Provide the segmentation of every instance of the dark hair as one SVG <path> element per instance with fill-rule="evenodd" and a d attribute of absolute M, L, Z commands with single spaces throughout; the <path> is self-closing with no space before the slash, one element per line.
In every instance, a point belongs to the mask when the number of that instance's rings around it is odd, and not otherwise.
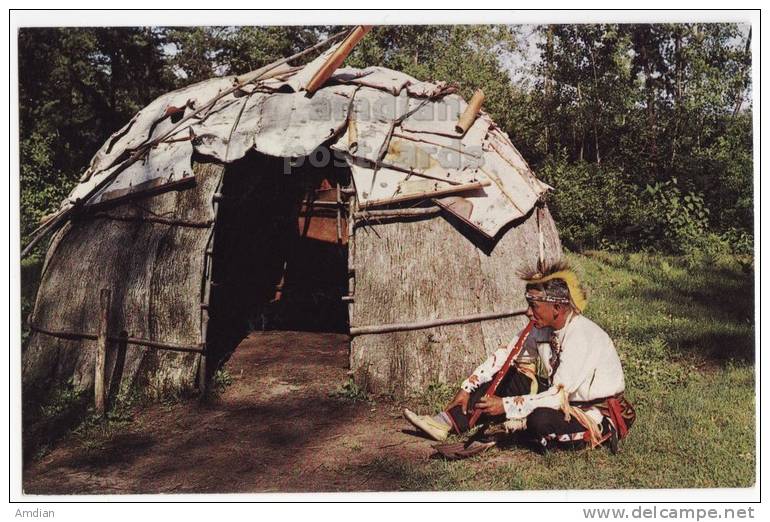
<path fill-rule="evenodd" d="M 535 290 L 541 291 L 548 296 L 567 299 L 571 298 L 569 289 L 565 281 L 561 279 L 554 279 L 541 283 L 526 283 L 526 291 Z"/>
<path fill-rule="evenodd" d="M 535 290 L 541 291 L 548 296 L 570 300 L 571 297 L 569 289 L 565 281 L 561 279 L 554 279 L 541 283 L 526 283 L 526 291 Z M 520 271 L 520 277 L 526 281 L 540 278 L 559 271 L 569 270 L 569 265 L 565 260 L 561 259 L 541 268 L 539 261 L 537 267 Z"/>

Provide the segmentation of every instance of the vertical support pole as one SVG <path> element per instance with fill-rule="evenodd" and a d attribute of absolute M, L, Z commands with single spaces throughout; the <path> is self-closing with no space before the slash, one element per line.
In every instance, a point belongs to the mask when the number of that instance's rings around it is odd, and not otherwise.
<path fill-rule="evenodd" d="M 210 319 L 210 310 L 213 272 L 213 263 L 215 236 L 215 230 L 219 209 L 225 172 L 222 170 L 212 200 L 212 216 L 209 235 L 204 253 L 204 259 L 203 276 L 201 288 L 200 322 L 201 326 L 201 341 L 204 347 L 204 352 L 200 354 L 198 372 L 198 386 L 201 400 L 206 400 L 208 391 L 208 379 L 207 356 L 210 349 L 208 342 L 208 330 Z"/>
<path fill-rule="evenodd" d="M 541 216 L 542 210 L 544 206 L 544 202 L 541 200 L 536 203 L 536 221 L 538 233 L 539 256 L 537 265 L 538 271 L 542 273 L 545 269 L 544 237 L 541 225 Z"/>
<path fill-rule="evenodd" d="M 127 348 L 128 333 L 124 330 L 118 334 L 117 350 L 111 378 L 107 384 L 108 389 L 106 409 L 112 408 L 118 398 L 125 364 L 125 360 Z"/>
<path fill-rule="evenodd" d="M 341 223 L 342 219 L 342 209 L 341 188 L 339 182 L 336 185 L 336 204 L 337 202 L 336 211 L 336 221 L 337 243 L 342 245 L 342 227 Z"/>
<path fill-rule="evenodd" d="M 95 397 L 95 408 L 97 415 L 102 416 L 105 414 L 106 395 L 105 378 L 105 369 L 108 344 L 109 319 L 111 300 L 111 289 L 101 289 L 100 294 L 100 310 L 95 369 L 94 389 Z"/>
<path fill-rule="evenodd" d="M 207 358 L 205 353 L 201 353 L 200 358 L 198 371 L 199 391 L 200 389 L 201 398 L 205 399 L 207 395 L 208 391 L 208 383 L 206 363 L 207 363 Z"/>
<path fill-rule="evenodd" d="M 350 197 L 348 202 L 347 243 L 348 251 L 347 294 L 342 297 L 343 302 L 352 305 L 354 301 L 356 269 L 355 264 L 355 244 L 354 235 L 355 225 L 353 215 L 354 217 L 356 199 L 355 192 Z M 352 325 L 352 311 L 349 305 L 348 310 L 348 320 L 349 326 Z"/>
<path fill-rule="evenodd" d="M 356 196 L 355 193 L 350 197 L 349 203 L 348 218 L 348 239 L 347 243 L 348 247 L 348 296 L 351 297 L 355 295 L 355 278 L 356 274 L 355 255 L 355 222 L 353 217 L 356 210 Z"/>

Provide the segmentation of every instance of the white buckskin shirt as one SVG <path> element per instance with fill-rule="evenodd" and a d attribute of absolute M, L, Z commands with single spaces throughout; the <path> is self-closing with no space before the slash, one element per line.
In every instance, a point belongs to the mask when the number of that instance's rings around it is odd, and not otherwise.
<path fill-rule="evenodd" d="M 561 409 L 559 389 L 563 387 L 570 402 L 595 400 L 613 396 L 624 391 L 625 386 L 622 366 L 613 342 L 605 331 L 589 319 L 575 313 L 561 330 L 533 328 L 516 361 L 528 362 L 538 359 L 542 374 L 550 377 L 551 388 L 538 394 L 503 398 L 506 417 L 510 419 L 523 419 L 535 409 L 542 407 Z M 462 389 L 470 393 L 480 385 L 491 380 L 502 367 L 516 342 L 518 336 L 505 348 L 499 349 L 475 370 L 471 376 L 463 382 Z M 549 361 L 551 354 L 550 340 L 553 332 L 560 339 L 561 345 L 560 363 L 552 376 Z M 600 415 L 595 421 L 601 422 Z"/>

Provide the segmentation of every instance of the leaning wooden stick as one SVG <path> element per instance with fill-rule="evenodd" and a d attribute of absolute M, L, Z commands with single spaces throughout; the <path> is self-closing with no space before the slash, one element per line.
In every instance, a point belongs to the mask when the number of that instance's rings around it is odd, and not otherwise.
<path fill-rule="evenodd" d="M 359 41 L 371 30 L 372 26 L 365 26 L 361 25 L 354 28 L 345 38 L 329 58 L 315 74 L 308 83 L 306 87 L 306 91 L 311 94 L 318 90 L 339 67 Z"/>
<path fill-rule="evenodd" d="M 485 98 L 483 90 L 478 89 L 474 94 L 460 118 L 454 130 L 459 134 L 464 135 L 474 123 L 478 115 Z"/>
<path fill-rule="evenodd" d="M 520 352 L 533 327 L 533 323 L 531 320 L 526 326 L 522 332 L 514 347 L 511 351 L 504 364 L 495 376 L 484 395 L 486 397 L 494 396 L 499 385 L 505 375 Z M 472 429 L 482 413 L 481 409 L 475 409 L 469 421 L 469 427 Z"/>

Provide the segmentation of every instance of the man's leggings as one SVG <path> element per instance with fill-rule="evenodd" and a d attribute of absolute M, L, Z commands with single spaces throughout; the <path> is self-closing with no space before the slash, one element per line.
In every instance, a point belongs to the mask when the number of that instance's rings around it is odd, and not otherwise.
<path fill-rule="evenodd" d="M 574 417 L 567 421 L 562 411 L 548 408 L 536 408 L 527 418 L 527 428 L 526 433 L 533 439 L 545 447 L 549 441 L 554 441 L 566 447 L 585 447 L 585 429 Z M 494 395 L 501 397 L 521 395 L 531 394 L 531 379 L 512 368 L 501 381 Z M 455 432 L 459 434 L 469 430 L 469 421 L 473 413 L 473 407 L 483 396 L 492 383 L 484 383 L 471 394 L 466 414 L 463 415 L 461 406 L 455 406 L 447 412 L 451 419 Z M 489 417 L 483 414 L 478 421 L 483 422 L 504 422 L 506 419 L 504 415 Z M 602 423 L 602 433 L 606 433 L 610 428 L 610 421 L 605 416 Z M 548 384 L 538 379 L 538 393 L 548 389 Z"/>
<path fill-rule="evenodd" d="M 495 395 L 501 397 L 505 397 L 530 394 L 532 381 L 526 376 L 519 372 L 515 368 L 511 368 L 501 381 L 496 391 Z M 478 401 L 482 398 L 492 382 L 481 384 L 474 392 L 471 393 L 466 414 L 463 414 L 461 406 L 456 406 L 447 411 L 452 421 L 454 429 L 456 433 L 464 433 L 470 429 L 469 422 L 470 418 L 473 414 L 473 408 Z M 480 417 L 479 421 L 497 421 L 501 422 L 505 421 L 505 416 L 502 415 L 490 418 L 484 414 Z M 538 381 L 538 393 L 547 389 L 547 384 Z"/>

